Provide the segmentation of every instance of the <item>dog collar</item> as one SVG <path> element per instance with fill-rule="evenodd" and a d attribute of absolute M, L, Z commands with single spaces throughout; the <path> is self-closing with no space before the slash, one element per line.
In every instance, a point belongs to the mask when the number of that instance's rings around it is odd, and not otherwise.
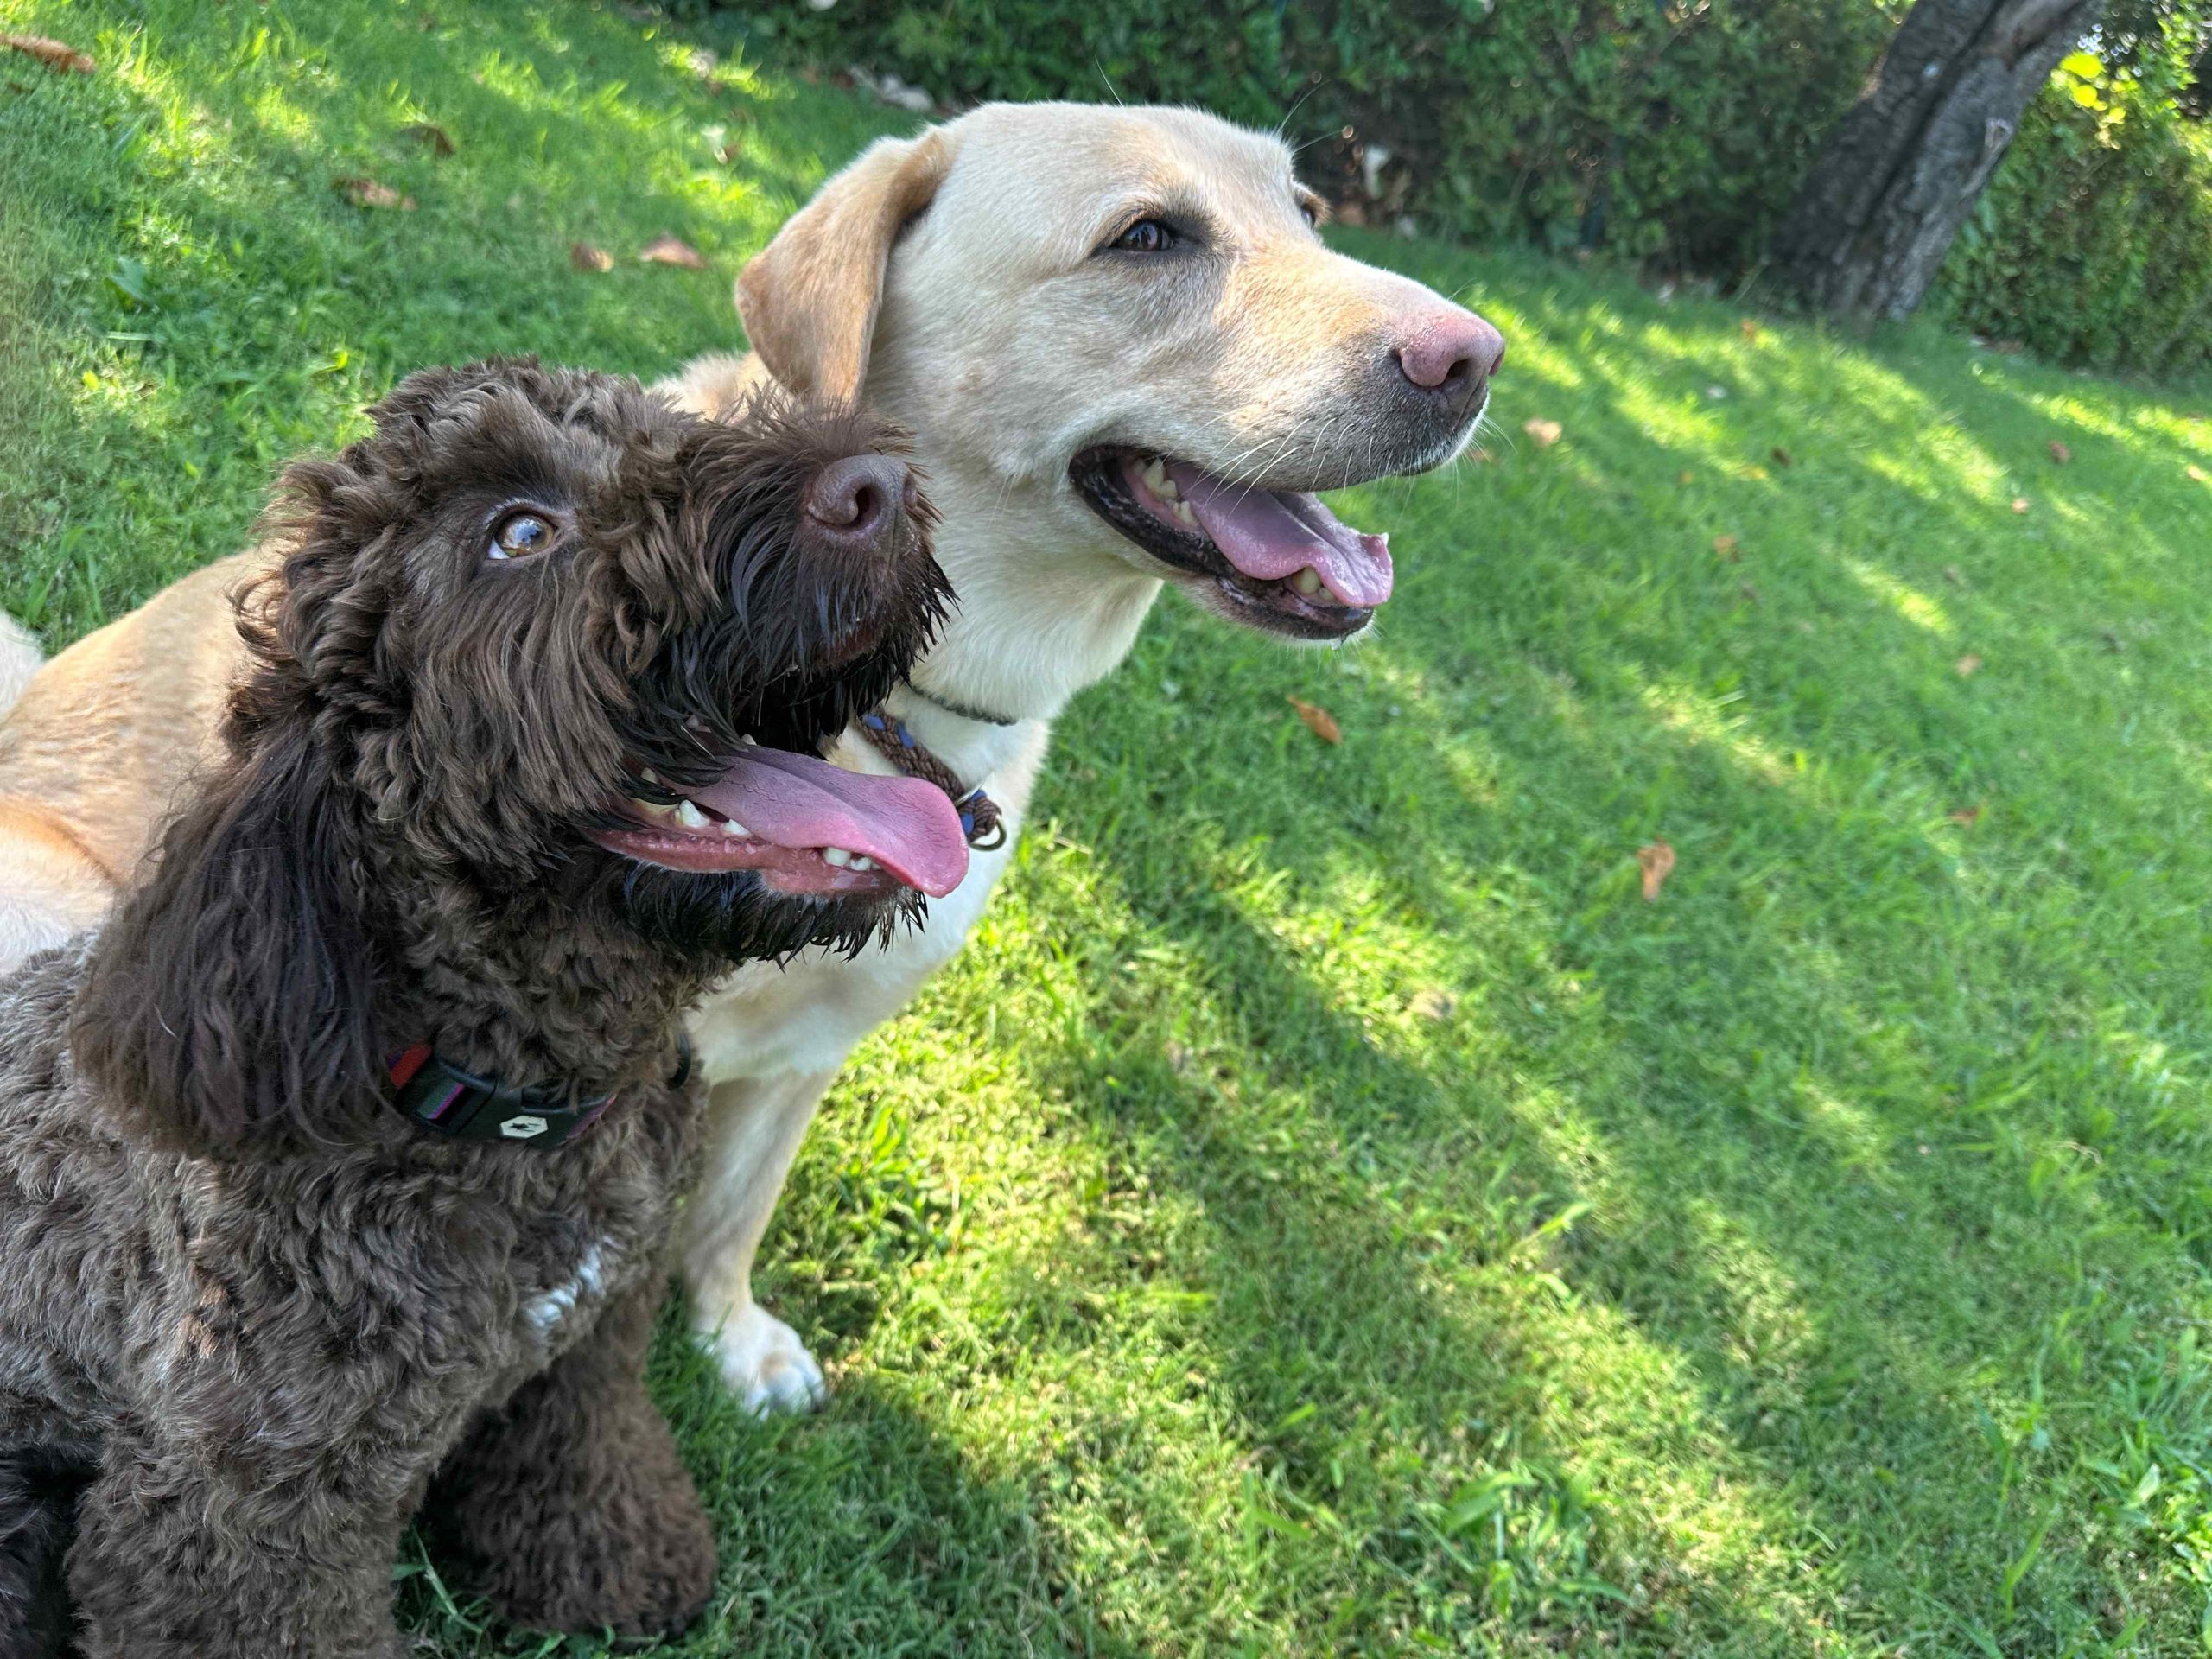
<path fill-rule="evenodd" d="M 903 723 L 880 708 L 859 717 L 864 736 L 903 774 L 932 783 L 950 798 L 960 817 L 963 836 L 972 849 L 980 851 L 994 850 L 1004 844 L 1007 834 L 1000 807 L 980 785 L 967 789 L 946 764 L 919 742 Z"/>
<path fill-rule="evenodd" d="M 577 1102 L 571 1085 L 555 1083 L 518 1087 L 480 1077 L 437 1057 L 429 1044 L 416 1044 L 386 1062 L 396 1110 L 432 1130 L 454 1139 L 518 1143 L 543 1148 L 563 1146 L 580 1137 L 599 1119 L 613 1098 L 612 1093 Z M 669 1082 L 679 1087 L 690 1076 L 693 1056 L 688 1036 L 679 1033 L 677 1066 Z"/>

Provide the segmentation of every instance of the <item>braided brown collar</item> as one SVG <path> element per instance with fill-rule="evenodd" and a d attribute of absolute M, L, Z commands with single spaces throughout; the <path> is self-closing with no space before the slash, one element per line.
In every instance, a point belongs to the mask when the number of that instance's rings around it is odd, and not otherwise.
<path fill-rule="evenodd" d="M 934 784 L 953 801 L 969 844 L 976 851 L 991 851 L 1003 845 L 1007 836 L 1000 807 L 980 786 L 966 788 L 949 766 L 912 735 L 903 723 L 880 708 L 861 716 L 861 733 L 902 773 Z"/>

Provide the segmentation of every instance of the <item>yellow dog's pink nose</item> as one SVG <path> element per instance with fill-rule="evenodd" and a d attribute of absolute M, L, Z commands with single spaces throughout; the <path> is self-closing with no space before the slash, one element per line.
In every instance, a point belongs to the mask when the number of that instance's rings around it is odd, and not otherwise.
<path fill-rule="evenodd" d="M 1441 394 L 1456 410 L 1471 407 L 1482 396 L 1489 379 L 1503 367 L 1506 345 L 1499 330 L 1473 313 L 1455 308 L 1420 320 L 1395 352 L 1405 378 L 1419 389 Z"/>

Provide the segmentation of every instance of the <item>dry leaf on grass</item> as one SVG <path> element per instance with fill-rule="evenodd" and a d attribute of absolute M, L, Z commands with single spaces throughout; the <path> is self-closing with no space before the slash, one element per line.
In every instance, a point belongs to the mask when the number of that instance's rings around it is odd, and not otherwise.
<path fill-rule="evenodd" d="M 1959 567 L 1955 564 L 1948 564 L 1943 568 L 1942 574 L 1945 579 L 1955 586 L 1964 587 L 1965 578 Z"/>
<path fill-rule="evenodd" d="M 1675 849 L 1664 839 L 1656 839 L 1653 842 L 1639 848 L 1637 855 L 1642 875 L 1642 895 L 1647 902 L 1655 901 L 1675 868 L 1676 860 Z"/>
<path fill-rule="evenodd" d="M 434 124 L 425 122 L 411 124 L 401 129 L 402 135 L 416 140 L 429 146 L 435 155 L 441 157 L 452 156 L 455 152 L 455 144 L 442 128 Z"/>
<path fill-rule="evenodd" d="M 391 209 L 410 212 L 416 210 L 416 203 L 411 196 L 403 194 L 391 187 L 366 176 L 338 177 L 332 181 L 332 188 L 345 195 L 357 206 L 365 208 Z"/>
<path fill-rule="evenodd" d="M 2049 451 L 2054 461 L 2062 465 L 2066 464 L 2071 461 L 2070 448 L 2063 442 L 2053 440 L 2049 442 Z"/>
<path fill-rule="evenodd" d="M 1740 555 L 1738 537 L 1732 535 L 1721 535 L 1714 537 L 1713 544 L 1715 553 L 1729 563 L 1740 563 Z"/>
<path fill-rule="evenodd" d="M 1759 326 L 1754 319 L 1745 318 L 1740 321 L 1739 327 L 1742 336 L 1745 341 L 1756 344 L 1759 337 Z"/>
<path fill-rule="evenodd" d="M 1457 999 L 1451 992 L 1432 988 L 1417 992 L 1408 1004 L 1409 1011 L 1418 1016 L 1437 1021 L 1447 1020 L 1456 1009 Z"/>
<path fill-rule="evenodd" d="M 2017 497 L 2011 501 L 2011 509 L 2013 513 L 2023 515 L 2030 511 L 2030 502 L 2026 497 Z"/>
<path fill-rule="evenodd" d="M 1794 464 L 1790 454 L 1783 447 L 1778 445 L 1773 447 L 1770 451 L 1771 457 L 1778 465 L 1786 469 Z"/>
<path fill-rule="evenodd" d="M 1524 423 L 1524 431 L 1534 439 L 1539 448 L 1548 448 L 1558 442 L 1563 435 L 1563 429 L 1559 423 L 1537 417 L 1533 417 Z"/>
<path fill-rule="evenodd" d="M 1955 672 L 1961 678 L 1970 677 L 1983 667 L 1983 658 L 1975 653 L 1968 652 L 1959 658 L 1955 664 Z"/>
<path fill-rule="evenodd" d="M 672 265 L 689 270 L 700 270 L 707 269 L 707 261 L 698 251 L 671 234 L 663 234 L 646 245 L 638 256 L 641 261 Z"/>
<path fill-rule="evenodd" d="M 1980 803 L 1969 807 L 1952 810 L 1946 815 L 1951 822 L 1964 826 L 1971 826 L 1977 823 L 1982 814 L 1983 809 Z"/>
<path fill-rule="evenodd" d="M 603 272 L 612 270 L 614 263 L 613 257 L 603 250 L 584 242 L 577 242 L 572 245 L 569 254 L 571 264 L 579 270 L 589 272 Z"/>
<path fill-rule="evenodd" d="M 1287 699 L 1305 724 L 1318 736 L 1332 745 L 1342 743 L 1342 732 L 1338 721 L 1323 708 L 1294 696 Z"/>
<path fill-rule="evenodd" d="M 1678 482 L 1681 486 L 1688 486 L 1694 480 L 1695 474 L 1693 470 L 1685 469 L 1679 474 Z"/>
<path fill-rule="evenodd" d="M 74 73 L 89 75 L 97 73 L 97 64 L 92 57 L 59 41 L 42 36 L 20 34 L 0 34 L 0 47 L 36 58 L 55 73 Z"/>

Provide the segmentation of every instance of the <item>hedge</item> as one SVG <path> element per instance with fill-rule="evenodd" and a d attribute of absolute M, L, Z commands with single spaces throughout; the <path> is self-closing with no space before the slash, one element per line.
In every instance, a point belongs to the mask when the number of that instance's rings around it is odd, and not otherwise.
<path fill-rule="evenodd" d="M 2068 59 L 2023 122 L 2019 134 L 1948 261 L 1942 278 L 1943 300 L 1954 321 L 1984 334 L 2013 339 L 2056 360 L 2172 374 L 2212 368 L 2212 130 L 2178 112 L 2177 78 L 2151 65 L 2139 75 L 2116 72 L 2083 52 Z"/>

